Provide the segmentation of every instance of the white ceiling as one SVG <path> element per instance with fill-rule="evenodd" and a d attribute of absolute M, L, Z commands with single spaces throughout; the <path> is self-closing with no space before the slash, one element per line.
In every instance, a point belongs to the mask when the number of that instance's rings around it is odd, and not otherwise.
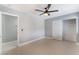
<path fill-rule="evenodd" d="M 75 12 L 79 11 L 79 4 L 52 4 L 51 8 L 49 9 L 51 10 L 53 10 L 56 9 L 60 11 L 58 12 L 51 13 L 51 16 L 44 16 L 44 15 L 42 16 L 38 15 L 42 13 L 34 10 L 37 9 L 43 10 L 47 5 L 45 4 L 6 4 L 3 6 L 6 6 L 13 9 L 27 13 L 27 12 L 35 16 L 40 17 L 44 19 L 50 18 L 51 17 L 55 17 L 66 14 Z"/>

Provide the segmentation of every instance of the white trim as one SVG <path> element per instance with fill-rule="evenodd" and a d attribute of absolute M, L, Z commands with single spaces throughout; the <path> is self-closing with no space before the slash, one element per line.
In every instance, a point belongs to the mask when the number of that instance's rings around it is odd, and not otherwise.
<path fill-rule="evenodd" d="M 78 30 L 78 17 L 76 17 L 76 40 L 77 42 Z"/>
<path fill-rule="evenodd" d="M 18 19 L 17 23 L 18 21 L 17 26 L 17 34 L 18 32 L 17 37 L 17 45 L 19 46 L 20 43 L 18 42 L 20 41 L 19 38 L 19 28 L 20 30 L 19 25 L 20 25 L 19 22 L 19 17 L 18 15 Z"/>
<path fill-rule="evenodd" d="M 2 12 L 1 10 L 1 14 L 9 15 L 11 16 L 20 17 L 18 15 L 6 12 Z"/>
<path fill-rule="evenodd" d="M 0 11 L 0 55 L 2 52 L 2 16 Z"/>
<path fill-rule="evenodd" d="M 79 18 L 76 16 L 69 16 L 67 17 L 63 20 L 75 19 Z"/>
<path fill-rule="evenodd" d="M 30 41 L 24 42 L 26 43 L 22 43 L 18 46 L 23 46 L 34 42 L 39 40 L 43 40 L 41 39 L 45 38 L 45 36 L 42 36 L 36 39 L 34 39 Z"/>

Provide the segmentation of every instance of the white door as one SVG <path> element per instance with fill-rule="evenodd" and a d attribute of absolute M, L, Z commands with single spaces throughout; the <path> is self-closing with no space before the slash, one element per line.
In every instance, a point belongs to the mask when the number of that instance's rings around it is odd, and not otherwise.
<path fill-rule="evenodd" d="M 53 20 L 52 25 L 52 35 L 53 39 L 60 40 L 62 40 L 62 20 Z"/>

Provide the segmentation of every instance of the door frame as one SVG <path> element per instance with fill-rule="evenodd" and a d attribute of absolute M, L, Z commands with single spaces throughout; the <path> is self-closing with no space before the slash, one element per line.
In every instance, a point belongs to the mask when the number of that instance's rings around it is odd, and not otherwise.
<path fill-rule="evenodd" d="M 18 47 L 20 43 L 19 42 L 19 16 L 15 14 L 4 12 L 0 11 L 0 18 L 1 20 L 0 21 L 2 22 L 2 13 L 3 14 L 16 17 L 17 17 L 16 21 L 17 19 L 17 29 L 16 27 L 17 31 L 17 45 Z M 1 35 L 1 41 L 0 39 L 1 43 L 0 41 L 1 47 L 1 52 L 2 50 L 2 37 Z M 2 26 L 2 24 L 1 22 L 0 26 L 1 24 L 1 28 Z M 2 31 L 2 27 L 1 29 L 1 31 Z M 1 32 L 1 34 L 2 34 L 2 33 Z"/>
<path fill-rule="evenodd" d="M 77 34 L 78 34 L 78 17 L 77 16 L 72 16 L 71 18 L 64 19 L 63 22 L 65 20 L 75 19 L 76 20 L 76 42 L 77 42 Z M 63 35 L 63 31 L 62 31 L 62 35 Z M 62 39 L 62 40 L 64 40 Z M 62 37 L 63 38 L 63 37 Z"/>

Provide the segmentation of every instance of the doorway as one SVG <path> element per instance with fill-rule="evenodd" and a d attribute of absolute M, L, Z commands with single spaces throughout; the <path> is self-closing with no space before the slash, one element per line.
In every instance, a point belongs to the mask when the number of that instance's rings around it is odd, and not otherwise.
<path fill-rule="evenodd" d="M 18 31 L 17 33 L 18 27 L 18 17 L 12 14 L 3 13 L 1 14 L 2 18 L 2 53 L 5 53 L 14 48 L 17 47 L 18 43 L 17 45 L 18 41 L 17 38 L 18 40 Z"/>
<path fill-rule="evenodd" d="M 74 41 L 75 43 L 76 39 L 76 19 L 71 19 L 67 20 L 63 20 L 63 40 L 72 41 Z"/>
<path fill-rule="evenodd" d="M 53 20 L 52 25 L 52 35 L 53 39 L 58 40 L 62 40 L 62 27 L 63 25 L 62 20 Z"/>

